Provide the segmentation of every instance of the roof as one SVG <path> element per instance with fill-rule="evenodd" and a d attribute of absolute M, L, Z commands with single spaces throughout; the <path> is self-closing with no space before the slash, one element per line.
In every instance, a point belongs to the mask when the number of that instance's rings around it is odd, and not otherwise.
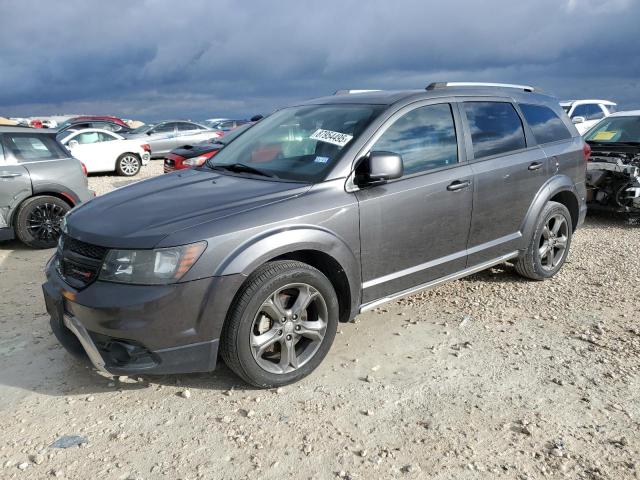
<path fill-rule="evenodd" d="M 53 134 L 57 134 L 57 129 L 34 128 L 26 126 L 8 126 L 0 125 L 0 133 L 30 133 Z"/>
<path fill-rule="evenodd" d="M 622 111 L 611 114 L 608 118 L 611 117 L 624 117 L 639 116 L 640 118 L 640 110 L 633 110 L 631 111 Z"/>
<path fill-rule="evenodd" d="M 613 105 L 613 106 L 617 105 L 616 103 L 608 100 L 596 99 L 582 99 L 578 100 L 569 100 L 559 102 L 563 106 L 568 106 L 586 104 L 596 104 Z"/>

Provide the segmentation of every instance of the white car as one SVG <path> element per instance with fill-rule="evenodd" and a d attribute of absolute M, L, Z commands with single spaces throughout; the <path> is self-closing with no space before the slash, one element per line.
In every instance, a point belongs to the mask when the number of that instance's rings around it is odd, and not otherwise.
<path fill-rule="evenodd" d="M 575 125 L 579 133 L 582 135 L 602 119 L 617 111 L 617 104 L 608 100 L 588 99 L 582 100 L 572 100 L 560 102 L 560 104 Z"/>
<path fill-rule="evenodd" d="M 84 164 L 88 173 L 116 171 L 119 175 L 128 176 L 133 176 L 137 174 L 142 166 L 148 164 L 150 157 L 150 148 L 148 144 L 144 144 L 139 140 L 129 140 L 114 132 L 101 129 L 85 129 L 71 132 L 59 141 L 72 153 L 72 155 Z"/>

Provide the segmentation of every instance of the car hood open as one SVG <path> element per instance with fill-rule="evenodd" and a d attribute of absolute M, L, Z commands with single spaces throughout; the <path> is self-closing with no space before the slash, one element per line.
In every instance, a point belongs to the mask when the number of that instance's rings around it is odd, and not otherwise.
<path fill-rule="evenodd" d="M 263 180 L 248 176 L 230 175 L 203 169 L 190 169 L 156 177 L 123 187 L 96 198 L 72 211 L 67 218 L 67 232 L 72 237 L 85 242 L 111 248 L 152 248 L 165 237 L 177 231 L 260 207 L 302 194 L 310 188 L 309 184 Z"/>

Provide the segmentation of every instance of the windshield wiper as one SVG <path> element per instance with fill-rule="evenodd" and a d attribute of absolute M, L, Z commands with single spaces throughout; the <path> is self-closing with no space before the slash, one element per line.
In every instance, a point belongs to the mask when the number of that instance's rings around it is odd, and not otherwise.
<path fill-rule="evenodd" d="M 228 170 L 234 172 L 242 172 L 254 174 L 268 177 L 273 178 L 278 178 L 275 174 L 264 171 L 242 163 L 233 163 L 231 164 L 212 164 L 210 168 L 217 169 L 221 169 Z"/>

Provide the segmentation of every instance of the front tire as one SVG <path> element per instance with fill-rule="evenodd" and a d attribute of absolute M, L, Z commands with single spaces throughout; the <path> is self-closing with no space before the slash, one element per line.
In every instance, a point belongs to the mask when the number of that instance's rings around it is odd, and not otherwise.
<path fill-rule="evenodd" d="M 67 203 L 56 197 L 45 195 L 30 198 L 23 202 L 18 209 L 16 215 L 14 224 L 16 235 L 19 239 L 29 247 L 42 249 L 55 247 L 61 232 L 60 227 L 62 219 L 71 208 Z"/>
<path fill-rule="evenodd" d="M 137 175 L 139 173 L 141 166 L 141 160 L 136 154 L 130 153 L 124 153 L 118 157 L 116 164 L 116 170 L 119 175 L 128 177 Z"/>
<path fill-rule="evenodd" d="M 339 313 L 337 297 L 330 281 L 318 270 L 306 264 L 295 261 L 274 261 L 263 265 L 250 275 L 231 308 L 223 330 L 221 341 L 221 354 L 228 367 L 249 384 L 262 388 L 277 387 L 295 382 L 310 374 L 322 361 L 330 349 L 336 333 Z"/>
<path fill-rule="evenodd" d="M 552 277 L 558 272 L 565 262 L 568 255 L 572 237 L 572 221 L 570 213 L 564 205 L 557 202 L 548 202 L 544 207 L 526 250 L 518 259 L 515 266 L 517 272 L 522 276 L 534 280 L 544 280 Z"/>

